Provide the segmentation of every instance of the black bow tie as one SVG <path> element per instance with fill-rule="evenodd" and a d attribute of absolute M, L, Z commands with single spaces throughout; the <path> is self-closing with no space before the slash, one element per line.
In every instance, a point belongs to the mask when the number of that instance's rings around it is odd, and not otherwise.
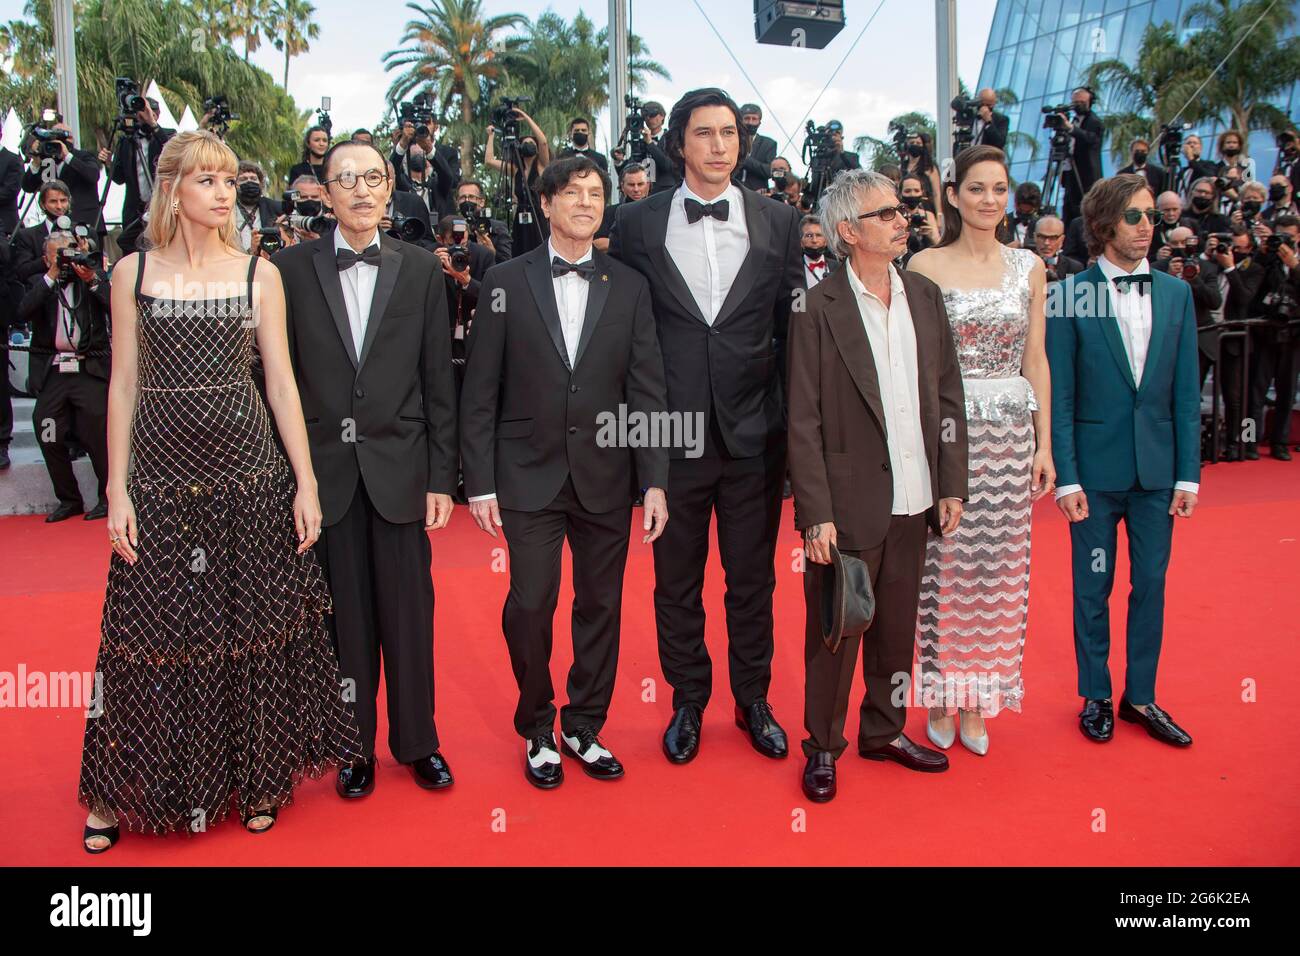
<path fill-rule="evenodd" d="M 727 221 L 729 217 L 729 201 L 724 199 L 706 204 L 687 198 L 685 202 L 685 210 L 688 223 L 693 224 L 708 215 L 720 221 Z"/>
<path fill-rule="evenodd" d="M 590 280 L 595 272 L 595 264 L 593 260 L 589 260 L 579 263 L 571 263 L 555 255 L 552 260 L 552 278 L 559 278 L 570 272 L 574 273 L 583 279 Z"/>
<path fill-rule="evenodd" d="M 1118 291 L 1125 292 L 1135 287 L 1139 294 L 1148 294 L 1151 286 L 1151 275 L 1147 273 L 1130 275 L 1119 275 L 1112 280 Z"/>
<path fill-rule="evenodd" d="M 338 271 L 344 271 L 361 262 L 377 267 L 381 265 L 381 250 L 377 244 L 372 244 L 359 254 L 349 248 L 345 248 L 336 250 L 336 263 Z"/>

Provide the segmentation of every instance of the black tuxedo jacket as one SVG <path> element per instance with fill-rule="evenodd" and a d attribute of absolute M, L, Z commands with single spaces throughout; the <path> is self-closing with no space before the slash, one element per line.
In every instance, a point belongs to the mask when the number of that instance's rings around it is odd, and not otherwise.
<path fill-rule="evenodd" d="M 331 235 L 285 248 L 272 257 L 284 280 L 290 354 L 302 402 L 325 527 L 336 523 L 346 513 L 360 479 L 379 513 L 392 524 L 424 520 L 426 492 L 452 494 L 457 482 L 456 411 L 443 275 L 440 262 L 432 253 L 380 234 L 381 262 L 360 354 L 354 349 Z"/>
<path fill-rule="evenodd" d="M 750 248 L 712 327 L 706 322 L 683 276 L 666 252 L 665 239 L 674 192 L 654 193 L 642 201 L 621 205 L 610 235 L 610 254 L 636 269 L 650 281 L 655 319 L 665 366 L 669 410 L 686 414 L 702 413 L 708 435 L 706 449 L 714 445 L 710 423 L 715 421 L 725 449 L 711 448 L 712 455 L 723 451 L 735 458 L 757 457 L 784 431 L 785 422 L 779 375 L 795 292 L 804 288 L 798 209 L 742 189 Z M 684 458 L 684 449 L 673 448 L 671 458 Z"/>
<path fill-rule="evenodd" d="M 155 126 L 145 141 L 133 136 L 121 136 L 114 155 L 111 176 L 113 182 L 124 185 L 125 192 L 121 218 L 125 227 L 139 218 L 144 210 L 141 198 L 135 162 L 138 150 L 143 146 L 146 152 L 151 177 L 156 179 L 157 164 L 163 147 L 170 138 L 177 134 L 175 130 Z"/>
<path fill-rule="evenodd" d="M 57 290 L 50 287 L 43 276 L 36 276 L 28 282 L 26 293 L 18 309 L 18 320 L 29 322 L 32 329 L 31 354 L 29 366 L 29 390 L 34 394 L 40 394 L 54 361 L 59 299 Z M 67 299 L 75 304 L 74 318 L 81 331 L 79 352 L 106 351 L 111 347 L 108 319 L 110 304 L 109 281 L 100 281 L 93 292 L 83 283 L 77 281 L 63 291 Z M 109 378 L 112 360 L 107 355 L 85 358 L 82 367 L 85 373 L 105 381 Z"/>
<path fill-rule="evenodd" d="M 436 244 L 433 239 L 436 223 L 430 218 L 430 210 L 421 197 L 413 192 L 392 192 L 393 214 L 418 219 L 425 225 L 425 238 L 417 244 L 431 251 Z"/>
<path fill-rule="evenodd" d="M 1146 178 L 1153 197 L 1159 196 L 1165 189 L 1166 171 L 1164 167 L 1148 162 L 1144 167 L 1140 174 Z M 1131 174 L 1137 172 L 1135 166 L 1131 163 L 1118 170 L 1118 174 Z"/>
<path fill-rule="evenodd" d="M 1070 134 L 1073 140 L 1072 162 L 1079 178 L 1082 192 L 1086 193 L 1101 176 L 1102 164 L 1101 154 L 1104 129 L 1101 119 L 1091 109 L 1086 115 L 1074 117 L 1072 128 Z M 1067 182 L 1073 180 L 1073 175 L 1065 177 Z"/>
<path fill-rule="evenodd" d="M 17 197 L 19 193 L 22 176 L 23 164 L 19 156 L 6 148 L 0 146 L 0 231 L 11 236 L 18 227 Z"/>
<path fill-rule="evenodd" d="M 972 145 L 986 145 L 1005 150 L 1009 127 L 1009 118 L 1003 113 L 994 111 L 990 122 L 984 124 L 977 141 Z"/>
<path fill-rule="evenodd" d="M 553 288 L 548 248 L 545 244 L 508 263 L 493 266 L 485 278 L 473 326 L 461 399 L 461 447 L 467 497 L 496 493 L 501 508 L 532 512 L 548 506 L 570 476 L 580 503 L 588 512 L 603 513 L 629 506 L 638 487 L 667 487 L 668 451 L 662 447 L 622 447 L 610 444 L 609 416 L 618 417 L 621 409 L 646 417 L 666 411 L 663 361 L 655 331 L 651 292 L 640 273 L 593 249 L 594 272 L 574 364 L 570 365 Z M 627 418 L 629 431 L 636 420 Z"/>
<path fill-rule="evenodd" d="M 64 183 L 70 190 L 70 204 L 69 215 L 74 224 L 83 224 L 97 229 L 99 225 L 99 178 L 101 166 L 95 152 L 70 147 L 70 155 L 55 177 Z M 37 193 L 43 184 L 42 172 L 32 170 L 29 165 L 24 171 L 20 187 L 24 192 Z"/>
<path fill-rule="evenodd" d="M 48 268 L 44 259 L 44 244 L 49 234 L 44 221 L 20 228 L 12 238 L 13 262 L 14 276 L 26 287 L 32 277 L 45 272 Z"/>
<path fill-rule="evenodd" d="M 766 187 L 771 177 L 771 165 L 777 154 L 777 144 L 775 140 L 759 133 L 753 139 L 749 153 L 741 163 L 737 180 L 741 185 L 754 190 Z"/>

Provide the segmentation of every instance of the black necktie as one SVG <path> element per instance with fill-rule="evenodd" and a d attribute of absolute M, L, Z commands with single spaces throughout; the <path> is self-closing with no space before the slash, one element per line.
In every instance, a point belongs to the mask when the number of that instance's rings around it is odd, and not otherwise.
<path fill-rule="evenodd" d="M 1139 294 L 1149 294 L 1151 283 L 1151 277 L 1148 273 L 1129 275 L 1119 275 L 1112 280 L 1118 291 L 1125 292 L 1135 287 Z"/>
<path fill-rule="evenodd" d="M 336 263 L 338 271 L 344 271 L 361 262 L 377 267 L 381 265 L 381 254 L 380 247 L 376 244 L 372 244 L 359 254 L 349 248 L 345 248 L 336 250 Z"/>
<path fill-rule="evenodd" d="M 707 204 L 701 203 L 688 197 L 685 201 L 685 210 L 688 223 L 693 224 L 708 215 L 720 221 L 727 221 L 729 217 L 729 201 L 724 199 Z"/>
<path fill-rule="evenodd" d="M 595 264 L 592 259 L 581 263 L 571 263 L 555 255 L 552 260 L 552 278 L 559 278 L 570 272 L 574 273 L 586 280 L 590 280 L 595 272 Z"/>

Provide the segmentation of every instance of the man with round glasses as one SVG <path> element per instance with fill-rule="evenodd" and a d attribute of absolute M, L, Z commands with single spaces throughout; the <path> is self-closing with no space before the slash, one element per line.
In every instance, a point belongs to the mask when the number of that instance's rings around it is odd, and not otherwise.
<path fill-rule="evenodd" d="M 1175 517 L 1190 518 L 1198 502 L 1200 460 L 1200 383 L 1195 312 L 1189 285 L 1172 276 L 1151 270 L 1147 258 L 1154 228 L 1161 217 L 1145 177 L 1124 173 L 1097 183 L 1084 199 L 1082 209 L 1090 253 L 1099 257 L 1093 266 L 1049 288 L 1046 343 L 1052 379 L 1052 445 L 1058 472 L 1057 505 L 1071 523 L 1074 628 L 1079 694 L 1084 700 L 1079 729 L 1088 740 L 1105 743 L 1113 736 L 1114 716 L 1108 660 L 1110 648 L 1109 603 L 1117 557 L 1117 526 L 1122 519 L 1126 528 L 1130 562 L 1125 688 L 1118 710 L 1121 719 L 1140 725 L 1156 740 L 1184 748 L 1192 739 L 1155 701 L 1156 672 L 1163 632 L 1164 591 Z"/>
<path fill-rule="evenodd" d="M 429 532 L 446 527 L 458 470 L 455 400 L 443 269 L 433 253 L 390 237 L 380 229 L 394 184 L 384 156 L 370 144 L 343 141 L 327 151 L 322 164 L 323 201 L 339 222 L 331 234 L 284 249 L 273 259 L 283 275 L 290 353 L 302 402 L 324 521 L 316 549 L 333 595 L 332 623 L 346 692 L 355 701 L 366 758 L 338 772 L 337 791 L 345 798 L 365 797 L 375 786 L 376 699 L 381 658 L 386 679 L 390 751 L 425 789 L 443 789 L 453 782 L 434 726 L 433 601 Z"/>

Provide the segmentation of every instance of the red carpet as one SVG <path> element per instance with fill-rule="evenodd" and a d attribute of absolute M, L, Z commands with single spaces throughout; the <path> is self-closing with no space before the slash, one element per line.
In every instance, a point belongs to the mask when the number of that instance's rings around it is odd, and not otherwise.
<path fill-rule="evenodd" d="M 536 792 L 521 776 L 521 743 L 512 732 L 514 686 L 498 621 L 508 577 L 492 570 L 494 541 L 476 530 L 463 507 L 435 538 L 437 722 L 457 784 L 443 794 L 420 791 L 386 752 L 381 709 L 379 780 L 372 797 L 347 806 L 334 795 L 331 779 L 308 782 L 270 835 L 253 837 L 231 822 L 199 836 L 162 839 L 129 834 L 106 856 L 90 858 L 78 846 L 84 813 L 76 802 L 83 708 L 0 708 L 0 863 L 40 865 L 513 864 L 1207 865 L 1300 864 L 1300 726 L 1289 690 L 1300 663 L 1300 463 L 1262 462 L 1206 468 L 1201 509 L 1175 533 L 1158 699 L 1196 739 L 1189 751 L 1172 750 L 1122 722 L 1109 745 L 1089 744 L 1076 729 L 1075 671 L 1070 622 L 1068 535 L 1063 518 L 1045 501 L 1036 512 L 1024 714 L 1006 713 L 990 722 L 991 751 L 982 759 L 955 745 L 948 774 L 924 775 L 859 759 L 851 749 L 840 762 L 840 795 L 831 805 L 811 805 L 801 794 L 802 596 L 791 553 L 800 545 L 787 512 L 778 554 L 777 642 L 771 700 L 797 751 L 783 763 L 759 757 L 733 724 L 726 675 L 720 566 L 710 566 L 706 597 L 716 684 L 698 760 L 684 767 L 669 766 L 659 750 L 672 696 L 660 673 L 654 644 L 650 549 L 634 540 L 627 579 L 619 684 L 604 738 L 628 767 L 625 780 L 607 784 L 588 779 L 566 760 L 567 781 L 557 792 Z M 93 667 L 108 556 L 103 522 L 44 526 L 39 517 L 0 518 L 0 672 L 86 671 Z M 1121 687 L 1127 566 L 1122 556 L 1116 590 L 1112 668 L 1117 692 Z M 557 618 L 554 669 L 560 689 L 569 655 L 567 618 Z M 924 714 L 913 710 L 907 733 L 924 742 Z M 1242 702 L 1245 681 L 1253 681 L 1257 702 Z M 847 730 L 853 740 L 859 682 Z"/>

